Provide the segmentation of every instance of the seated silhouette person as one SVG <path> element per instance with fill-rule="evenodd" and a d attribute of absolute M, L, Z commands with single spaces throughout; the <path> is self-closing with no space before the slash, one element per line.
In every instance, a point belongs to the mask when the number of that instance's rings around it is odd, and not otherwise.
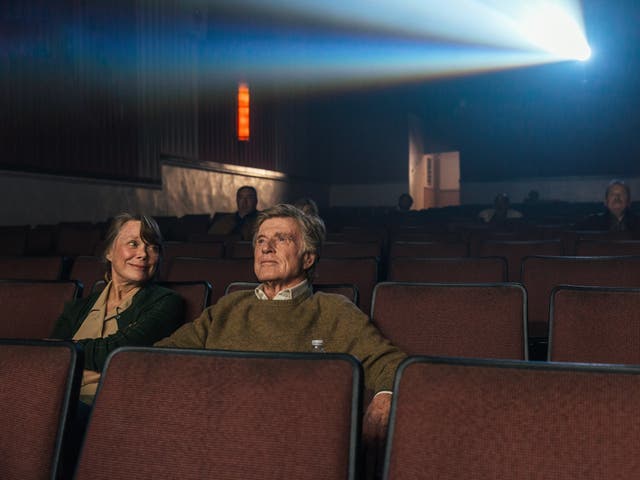
<path fill-rule="evenodd" d="M 521 212 L 510 208 L 510 201 L 509 196 L 505 193 L 501 193 L 496 196 L 494 200 L 494 207 L 492 208 L 486 209 L 479 212 L 478 217 L 485 223 L 490 225 L 499 226 L 507 224 L 510 220 L 521 219 L 523 216 Z"/>
<path fill-rule="evenodd" d="M 640 232 L 640 218 L 629 210 L 631 200 L 629 187 L 622 180 L 614 179 L 609 183 L 605 193 L 605 197 L 604 201 L 605 211 L 588 217 L 584 220 L 576 225 L 576 230 L 588 230 L 618 232 Z"/>
<path fill-rule="evenodd" d="M 399 196 L 398 200 L 397 209 L 398 212 L 406 212 L 410 211 L 411 207 L 413 204 L 413 198 L 407 193 L 403 193 Z"/>
<path fill-rule="evenodd" d="M 305 214 L 319 216 L 319 210 L 317 205 L 315 201 L 308 197 L 301 197 L 293 202 L 292 205 L 305 213 Z"/>
<path fill-rule="evenodd" d="M 242 240 L 251 240 L 256 219 L 258 214 L 257 205 L 258 201 L 256 189 L 251 186 L 242 186 L 237 190 L 236 195 L 237 213 L 217 214 L 214 219 L 208 233 L 220 235 L 240 235 Z"/>

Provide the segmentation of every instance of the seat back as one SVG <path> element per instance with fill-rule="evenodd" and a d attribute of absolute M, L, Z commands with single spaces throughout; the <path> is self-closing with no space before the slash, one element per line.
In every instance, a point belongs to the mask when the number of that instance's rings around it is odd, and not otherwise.
<path fill-rule="evenodd" d="M 209 227 L 211 220 L 211 216 L 208 214 L 188 214 L 179 218 L 171 230 L 171 240 L 185 241 L 189 239 L 192 234 L 205 234 Z"/>
<path fill-rule="evenodd" d="M 58 478 L 61 455 L 71 416 L 75 412 L 82 371 L 82 360 L 71 342 L 24 341 L 0 339 L 0 426 L 0 453 L 0 477 L 4 480 L 18 480 L 42 478 Z"/>
<path fill-rule="evenodd" d="M 167 242 L 163 245 L 164 253 L 163 261 L 168 262 L 173 258 L 182 256 L 187 257 L 214 258 L 220 258 L 224 257 L 224 242 L 181 242 L 173 241 L 171 242 Z"/>
<path fill-rule="evenodd" d="M 329 258 L 348 258 L 371 257 L 380 257 L 381 253 L 381 246 L 378 241 L 365 242 L 345 241 L 343 242 L 325 242 L 322 247 L 322 256 Z"/>
<path fill-rule="evenodd" d="M 172 240 L 174 231 L 175 231 L 178 224 L 178 216 L 153 216 L 158 225 L 164 240 Z"/>
<path fill-rule="evenodd" d="M 450 283 L 454 282 L 467 283 L 492 283 L 505 282 L 507 278 L 507 266 L 506 261 L 503 257 L 471 258 L 408 258 L 395 258 L 390 260 L 390 266 L 388 276 L 388 281 L 407 282 L 433 282 Z"/>
<path fill-rule="evenodd" d="M 63 270 L 63 259 L 61 256 L 39 257 L 30 257 L 19 256 L 15 257 L 0 257 L 0 279 L 46 280 L 60 280 Z"/>
<path fill-rule="evenodd" d="M 163 246 L 163 258 L 160 266 L 159 277 L 163 279 L 167 277 L 168 268 L 174 258 L 179 257 L 208 258 L 224 258 L 225 246 L 223 242 L 193 242 L 189 241 L 185 242 L 172 241 L 170 242 L 165 242 Z"/>
<path fill-rule="evenodd" d="M 389 258 L 406 257 L 422 257 L 428 258 L 430 257 L 443 258 L 468 257 L 468 247 L 467 243 L 462 241 L 448 242 L 420 242 L 398 241 L 391 244 Z"/>
<path fill-rule="evenodd" d="M 548 326 L 550 299 L 553 288 L 560 285 L 605 286 L 628 287 L 635 288 L 640 286 L 640 257 L 569 257 L 536 256 L 525 258 L 522 263 L 522 282 L 527 290 L 528 298 L 528 319 L 529 337 L 548 337 Z"/>
<path fill-rule="evenodd" d="M 184 299 L 185 303 L 184 322 L 190 322 L 200 316 L 204 309 L 211 305 L 211 296 L 212 288 L 209 282 L 205 281 L 170 282 L 166 281 L 157 283 L 160 285 L 175 291 Z"/>
<path fill-rule="evenodd" d="M 20 256 L 25 254 L 28 233 L 30 229 L 30 225 L 22 225 L 18 226 L 4 226 L 0 227 L 0 252 L 6 256 Z"/>
<path fill-rule="evenodd" d="M 245 259 L 253 259 L 254 253 L 252 242 L 243 240 L 235 239 L 237 240 L 228 241 L 227 243 L 226 258 Z"/>
<path fill-rule="evenodd" d="M 57 319 L 63 312 L 65 303 L 75 300 L 83 288 L 76 281 L 70 281 L 0 280 L 0 304 L 2 308 L 0 312 L 0 338 L 46 338 L 51 335 Z"/>
<path fill-rule="evenodd" d="M 105 268 L 107 268 L 99 256 L 78 256 L 73 261 L 69 274 L 70 279 L 79 281 L 84 285 L 83 294 L 86 295 L 90 294 L 93 286 L 99 281 L 105 279 Z"/>
<path fill-rule="evenodd" d="M 56 247 L 56 253 L 59 255 L 75 257 L 76 256 L 89 256 L 94 255 L 99 248 L 103 233 L 101 227 L 89 224 L 85 225 L 67 224 L 60 224 L 58 228 Z"/>
<path fill-rule="evenodd" d="M 297 479 L 338 478 L 355 479 L 356 473 L 361 408 L 362 372 L 360 364 L 352 357 L 340 354 L 296 354 L 138 348 L 125 348 L 114 352 L 107 363 L 96 398 L 77 472 L 76 479 L 151 478 L 179 478 L 185 480 L 222 477 L 231 480 L 253 478 L 293 478 Z"/>
<path fill-rule="evenodd" d="M 56 226 L 52 225 L 39 225 L 28 231 L 26 244 L 25 255 L 35 255 L 33 256 L 51 255 L 55 254 L 54 250 L 56 237 L 57 233 Z"/>
<path fill-rule="evenodd" d="M 396 377 L 385 463 L 384 480 L 407 480 L 431 478 L 440 480 L 552 478 L 558 480 L 617 478 L 636 478 L 638 469 L 640 419 L 636 411 L 640 400 L 640 368 L 531 362 L 490 361 L 413 357 L 402 364 Z"/>
<path fill-rule="evenodd" d="M 508 267 L 508 280 L 512 282 L 521 282 L 520 274 L 522 259 L 528 256 L 541 255 L 547 255 L 558 256 L 563 255 L 563 246 L 560 239 L 554 240 L 522 241 L 494 241 L 496 240 L 485 241 L 480 244 L 479 251 L 479 256 L 501 256 L 506 258 Z"/>
<path fill-rule="evenodd" d="M 575 247 L 575 254 L 579 256 L 609 256 L 640 255 L 640 241 L 636 240 L 609 240 L 583 239 L 577 241 Z"/>
<path fill-rule="evenodd" d="M 215 304 L 224 293 L 227 285 L 233 282 L 255 282 L 255 274 L 253 268 L 253 259 L 202 258 L 188 257 L 175 257 L 167 266 L 167 271 L 166 280 L 174 282 L 179 281 L 199 281 L 204 280 L 209 282 L 212 287 L 211 303 Z"/>
<path fill-rule="evenodd" d="M 526 293 L 520 284 L 437 284 L 382 282 L 377 285 L 374 291 L 372 319 L 383 335 L 409 355 L 429 355 L 512 359 L 528 359 L 526 332 Z"/>
<path fill-rule="evenodd" d="M 554 361 L 605 363 L 640 364 L 640 316 L 640 289 L 593 287 L 577 287 L 561 286 L 553 289 L 551 301 L 549 332 L 549 350 L 548 359 Z"/>
<path fill-rule="evenodd" d="M 322 257 L 316 266 L 315 275 L 313 282 L 314 286 L 341 284 L 350 284 L 355 285 L 359 293 L 359 306 L 364 313 L 369 314 L 371 305 L 371 299 L 374 287 L 378 280 L 378 259 L 373 257 L 359 258 L 328 258 Z"/>

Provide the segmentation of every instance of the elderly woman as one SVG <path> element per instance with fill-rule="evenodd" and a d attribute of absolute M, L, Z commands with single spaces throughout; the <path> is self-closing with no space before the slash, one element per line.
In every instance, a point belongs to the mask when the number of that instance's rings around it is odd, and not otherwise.
<path fill-rule="evenodd" d="M 106 276 L 108 283 L 102 292 L 94 293 L 67 306 L 55 325 L 52 338 L 71 339 L 84 347 L 85 368 L 80 399 L 90 402 L 95 394 L 101 371 L 109 353 L 119 347 L 127 345 L 151 345 L 156 341 L 169 335 L 182 324 L 184 312 L 183 299 L 173 291 L 156 285 L 152 282 L 157 273 L 162 254 L 161 235 L 157 223 L 151 217 L 124 213 L 115 217 L 106 236 L 104 258 L 107 267 Z"/>

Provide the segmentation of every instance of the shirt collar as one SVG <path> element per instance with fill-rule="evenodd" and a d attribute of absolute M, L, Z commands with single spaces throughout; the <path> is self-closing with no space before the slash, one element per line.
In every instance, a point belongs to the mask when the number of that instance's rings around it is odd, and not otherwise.
<path fill-rule="evenodd" d="M 273 299 L 274 300 L 290 300 L 294 299 L 298 297 L 307 291 L 309 287 L 307 280 L 306 279 L 301 282 L 289 288 L 287 288 L 277 293 Z M 257 298 L 261 300 L 269 300 L 264 291 L 264 285 L 260 284 L 254 291 Z"/>
<path fill-rule="evenodd" d="M 110 290 L 112 287 L 112 283 L 113 282 L 109 281 L 94 304 L 90 311 L 97 311 L 101 312 L 103 318 L 106 318 L 107 303 Z M 141 289 L 137 288 L 125 297 L 121 302 L 116 308 L 116 313 L 118 314 L 130 307 L 133 301 L 133 297 Z"/>

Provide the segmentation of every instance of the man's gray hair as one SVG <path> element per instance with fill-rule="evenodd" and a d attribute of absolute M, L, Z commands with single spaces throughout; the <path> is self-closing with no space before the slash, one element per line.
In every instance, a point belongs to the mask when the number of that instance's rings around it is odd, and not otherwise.
<path fill-rule="evenodd" d="M 308 280 L 311 281 L 315 267 L 319 259 L 326 232 L 325 224 L 321 218 L 315 215 L 306 214 L 299 209 L 289 204 L 279 204 L 262 211 L 258 214 L 253 237 L 253 245 L 255 249 L 256 237 L 260 227 L 264 221 L 274 218 L 292 218 L 297 221 L 302 233 L 303 249 L 303 253 L 314 253 L 316 257 L 313 265 L 305 271 Z"/>

